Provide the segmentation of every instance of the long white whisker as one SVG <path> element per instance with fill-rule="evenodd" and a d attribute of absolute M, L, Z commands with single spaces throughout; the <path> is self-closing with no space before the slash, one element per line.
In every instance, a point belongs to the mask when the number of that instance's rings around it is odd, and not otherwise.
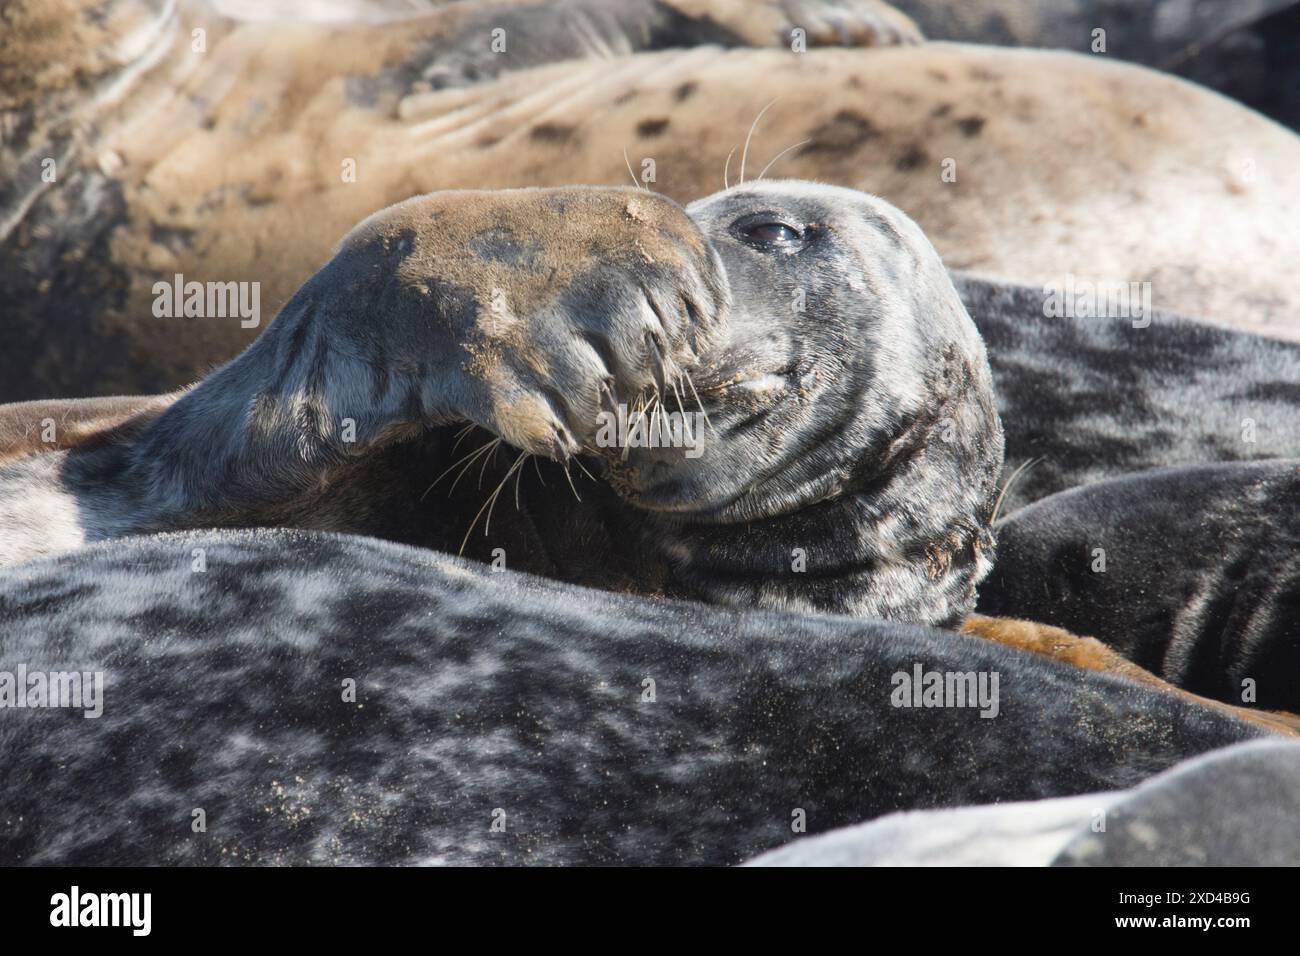
<path fill-rule="evenodd" d="M 591 481 L 596 482 L 597 480 L 585 466 L 580 459 L 575 457 L 573 460 L 576 465 L 584 472 Z"/>
<path fill-rule="evenodd" d="M 623 148 L 624 162 L 636 188 L 645 188 L 642 183 L 639 182 L 631 166 L 626 148 Z"/>
<path fill-rule="evenodd" d="M 564 462 L 564 472 L 571 489 L 575 496 L 575 499 L 581 502 L 581 499 L 573 483 L 568 466 L 568 461 L 567 458 Z"/>
<path fill-rule="evenodd" d="M 488 518 L 485 524 L 485 537 L 489 532 L 490 526 L 491 508 L 499 494 L 514 472 L 523 463 L 528 453 L 522 453 L 507 472 L 501 482 L 479 509 L 466 532 L 459 549 L 458 554 L 463 554 L 469 538 L 478 520 L 483 514 L 486 508 L 488 511 Z"/>
<path fill-rule="evenodd" d="M 489 441 L 455 462 L 436 478 L 421 496 L 422 502 L 429 492 L 450 472 L 467 461 L 466 470 L 471 467 L 473 462 L 479 455 L 484 453 L 494 442 Z M 454 491 L 455 484 L 454 482 L 450 491 Z"/>
<path fill-rule="evenodd" d="M 492 453 L 485 457 L 482 463 L 479 480 L 476 488 L 481 489 L 483 480 L 485 476 L 485 471 L 487 466 L 495 461 L 495 453 L 501 442 L 498 442 L 496 447 L 494 447 Z"/>
<path fill-rule="evenodd" d="M 751 139 L 758 123 L 766 112 L 780 98 L 777 98 L 768 103 L 758 114 L 751 125 L 750 129 L 745 141 L 740 170 L 739 184 L 743 184 L 745 180 L 744 175 L 748 151 Z"/>
<path fill-rule="evenodd" d="M 729 189 L 729 184 L 728 180 L 729 172 L 729 167 L 730 161 L 736 150 L 735 146 L 729 151 L 724 168 L 724 189 Z"/>
<path fill-rule="evenodd" d="M 1019 466 L 1007 480 L 997 498 L 990 520 L 990 524 L 996 523 L 1006 496 L 1011 489 L 1027 471 L 1045 459 L 1043 457 L 1029 459 Z"/>
<path fill-rule="evenodd" d="M 790 151 L 812 141 L 809 139 L 805 139 L 790 146 L 780 152 L 773 157 L 760 173 L 756 181 L 761 181 L 768 170 L 783 156 Z"/>
<path fill-rule="evenodd" d="M 478 460 L 476 456 L 468 461 L 463 469 L 457 475 L 448 492 L 448 497 L 450 498 L 460 480 L 465 476 L 472 467 L 473 463 Z M 486 459 L 486 452 L 495 449 L 502 439 L 497 439 L 483 446 L 481 450 L 485 453 L 485 461 Z"/>
<path fill-rule="evenodd" d="M 456 440 L 450 453 L 454 454 L 462 442 L 477 426 L 471 422 L 462 428 L 456 435 Z"/>
<path fill-rule="evenodd" d="M 524 461 L 528 457 L 528 453 L 524 452 L 515 461 L 493 493 L 490 499 L 491 503 L 489 507 L 485 523 L 485 538 L 490 533 L 490 523 L 493 512 L 495 501 L 508 482 L 511 475 L 521 473 L 521 467 Z"/>
<path fill-rule="evenodd" d="M 678 388 L 678 384 L 676 380 L 670 380 L 674 394 L 677 400 L 679 411 L 684 417 L 686 413 L 683 402 L 681 393 Z"/>
<path fill-rule="evenodd" d="M 515 496 L 516 510 L 517 512 L 521 510 L 520 499 L 520 488 L 522 472 L 521 468 L 516 474 L 516 481 Z"/>
<path fill-rule="evenodd" d="M 683 374 L 687 383 L 688 384 L 707 425 L 709 430 L 714 433 L 715 439 L 717 434 L 713 427 L 692 380 L 688 373 L 684 369 Z"/>
<path fill-rule="evenodd" d="M 654 398 L 650 398 L 642 405 L 640 400 L 643 396 L 638 396 L 638 405 L 641 405 L 638 411 L 636 418 L 628 425 L 629 439 L 632 432 L 640 421 L 644 418 L 646 412 L 652 408 L 655 400 Z M 631 446 L 630 442 L 624 445 L 621 455 L 622 459 L 626 461 L 629 455 Z"/>

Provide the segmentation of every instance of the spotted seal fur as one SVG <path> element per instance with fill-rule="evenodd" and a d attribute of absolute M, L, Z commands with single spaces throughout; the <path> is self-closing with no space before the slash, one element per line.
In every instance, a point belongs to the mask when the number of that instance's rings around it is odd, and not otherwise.
<path fill-rule="evenodd" d="M 595 591 L 376 540 L 314 532 L 263 530 L 168 534 L 111 542 L 0 572 L 0 661 L 104 673 L 103 714 L 98 720 L 54 709 L 0 710 L 0 861 L 11 864 L 728 864 L 798 838 L 898 810 L 1123 790 L 1191 755 L 1261 736 L 1265 731 L 1175 696 L 944 631 L 816 614 L 733 610 Z M 930 671 L 999 676 L 998 715 L 984 719 L 977 707 L 895 707 L 896 677 L 919 665 Z"/>
<path fill-rule="evenodd" d="M 736 689 L 737 662 L 784 658 L 791 621 L 830 639 L 797 666 L 771 668 L 844 713 L 835 716 L 793 697 L 778 711 L 863 734 L 829 748 L 849 761 L 805 766 L 821 829 L 905 807 L 1048 796 L 1127 786 L 1193 753 L 1260 735 L 1270 723 L 1159 687 L 1096 674 L 1094 650 L 1063 633 L 1037 658 L 957 634 L 822 617 L 825 610 L 950 625 L 967 613 L 985 569 L 1002 439 L 984 347 L 937 255 L 909 219 L 880 200 L 833 187 L 779 182 L 744 185 L 683 208 L 646 191 L 586 189 L 432 194 L 364 221 L 246 354 L 184 394 L 159 398 L 8 406 L 0 411 L 4 433 L 20 437 L 0 475 L 10 560 L 119 535 L 207 524 L 294 524 L 438 544 L 455 507 L 412 517 L 413 477 L 446 462 L 457 418 L 494 431 L 526 451 L 588 458 L 605 480 L 582 485 L 587 504 L 550 492 L 510 526 L 569 549 L 545 552 L 546 573 L 620 589 L 803 612 L 793 617 L 610 595 L 467 566 L 423 550 L 300 532 L 196 532 L 108 542 L 0 575 L 0 619 L 6 659 L 78 662 L 122 676 L 117 720 L 72 749 L 39 712 L 7 725 L 0 744 L 16 753 L 18 800 L 47 753 L 60 752 L 79 796 L 25 811 L 4 849 L 14 861 L 257 862 L 733 862 L 780 842 L 789 812 L 770 810 L 790 794 L 757 785 L 751 753 L 768 769 L 801 732 L 726 736 L 727 778 L 709 799 L 720 817 L 667 823 L 623 791 L 629 736 L 580 743 L 604 790 L 559 809 L 551 776 L 526 792 L 481 747 L 485 735 L 515 741 L 520 713 L 571 726 L 540 700 L 526 706 L 518 687 L 619 687 L 640 658 L 601 638 L 599 660 L 572 668 L 584 632 L 561 605 L 606 633 L 638 620 L 661 639 L 635 643 L 700 677 L 710 667 L 682 644 L 673 614 L 691 614 L 716 677 Z M 320 650 L 340 674 L 364 632 L 387 677 L 366 685 L 379 701 L 404 692 L 394 640 L 446 660 L 471 644 L 489 657 L 470 662 L 479 707 L 485 670 L 509 676 L 507 711 L 449 730 L 443 719 L 467 708 L 438 692 L 433 710 L 396 705 L 365 726 L 345 718 L 371 769 L 350 751 L 325 770 L 303 751 L 303 739 L 338 740 L 343 728 L 324 704 L 318 660 L 265 643 L 268 632 Z M 959 672 L 1014 674 L 1025 720 L 1053 712 L 1071 733 L 1026 750 L 1016 722 L 943 731 L 923 718 L 897 738 L 956 748 L 912 759 L 920 775 L 900 788 L 896 755 L 863 751 L 900 712 L 870 689 L 932 656 Z M 666 449 L 622 451 L 588 445 L 601 402 L 687 378 L 697 383 L 721 452 L 692 459 Z M 292 755 L 255 736 L 250 754 L 276 753 L 276 778 L 237 758 L 223 777 L 208 762 L 222 747 L 160 737 L 146 697 L 182 723 L 249 740 L 229 702 L 264 687 L 231 654 L 290 695 L 267 700 L 291 725 Z M 416 771 L 387 745 L 395 722 L 433 737 L 469 782 L 420 827 L 375 788 Z M 127 784 L 164 762 L 172 801 L 221 820 L 212 842 L 188 842 L 193 830 L 147 813 L 150 841 L 135 844 L 94 800 L 130 803 L 140 795 Z M 687 745 L 636 778 L 698 777 L 702 726 L 719 727 L 720 712 L 695 706 L 669 719 Z M 1261 382 L 1295 362 L 1295 347 L 1170 318 L 1173 328 L 1204 328 L 1223 355 L 1272 349 L 1273 365 L 1251 362 Z M 1080 382 L 1128 351 L 1115 323 L 1081 322 L 1070 334 L 1089 343 Z M 934 766 L 985 746 L 975 787 L 930 785 Z M 455 822 L 495 785 L 517 795 L 488 807 L 487 838 Z M 643 578 L 599 578 L 647 543 L 662 562 Z M 1162 367 L 1136 383 L 1163 408 L 1187 382 Z M 729 658 L 715 639 L 722 619 L 764 635 Z M 133 739 L 127 777 L 104 772 L 101 746 Z M 495 812 L 528 817 L 517 842 L 492 843 Z M 1141 454 L 1199 453 L 1216 442 L 1210 430 Z M 639 817 L 651 838 L 582 839 Z M 805 577 L 775 560 L 806 538 L 812 573 Z M 30 437 L 36 411 L 66 427 L 49 446 Z M 537 559 L 526 534 L 504 551 L 515 568 Z M 1018 425 L 1031 440 L 1056 407 L 1045 403 Z M 865 666 L 864 682 L 838 691 L 830 674 Z M 569 779 L 574 769 L 547 744 L 545 767 Z M 1114 450 L 1103 465 L 1131 465 L 1137 447 Z M 424 764 L 430 788 L 445 789 L 440 764 Z M 470 617 L 498 638 L 487 642 L 462 629 Z M 618 723 L 601 698 L 585 714 Z M 265 794 L 284 816 L 265 827 Z M 252 799 L 220 799 L 207 780 Z M 1028 335 L 1012 309 L 993 316 Z M 165 648 L 175 666 L 157 668 L 153 648 Z M 235 650 L 239 634 L 257 633 L 256 646 Z M 551 594 L 535 618 L 528 595 Z M 1030 758 L 988 770 L 1011 751 Z M 627 534 L 632 513 L 651 533 Z M 776 714 L 765 690 L 754 706 Z M 421 659 L 411 673 L 441 673 Z"/>
<path fill-rule="evenodd" d="M 232 316 L 165 320 L 154 316 L 155 284 L 179 274 L 194 282 L 259 282 L 264 316 L 270 317 L 329 256 L 333 239 L 369 212 L 426 191 L 625 182 L 653 160 L 654 187 L 683 203 L 718 189 L 731 150 L 739 161 L 755 116 L 774 100 L 748 150 L 751 177 L 781 151 L 780 174 L 835 183 L 885 196 L 917 219 L 952 267 L 1039 286 L 1072 274 L 1091 281 L 1148 282 L 1155 306 L 1288 337 L 1299 304 L 1288 281 L 1297 206 L 1291 169 L 1300 164 L 1296 137 L 1206 90 L 1146 70 L 1072 54 L 942 44 L 900 44 L 906 30 L 812 30 L 810 42 L 894 42 L 873 50 L 789 49 L 790 12 L 733 21 L 720 1 L 687 10 L 653 4 L 539 6 L 454 4 L 401 24 L 265 26 L 221 18 L 190 2 L 171 7 L 68 0 L 56 10 L 44 3 L 9 4 L 15 36 L 43 38 L 8 46 L 0 63 L 20 99 L 5 105 L 15 130 L 4 139 L 9 177 L 1 184 L 0 293 L 13 331 L 0 360 L 0 401 L 153 392 L 187 386 L 257 334 Z M 484 52 L 496 26 L 513 38 L 503 55 Z M 884 22 L 858 5 L 840 18 L 855 24 Z M 191 52 L 195 29 L 206 30 L 206 53 Z M 57 182 L 42 180 L 43 159 L 57 162 Z M 87 4 L 114 16 L 78 17 Z"/>

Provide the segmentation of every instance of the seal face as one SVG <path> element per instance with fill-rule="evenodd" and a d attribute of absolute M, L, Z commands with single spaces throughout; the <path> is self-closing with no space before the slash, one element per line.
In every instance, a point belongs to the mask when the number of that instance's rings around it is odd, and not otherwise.
<path fill-rule="evenodd" d="M 135 532 L 211 526 L 290 526 L 365 533 L 455 551 L 485 511 L 485 493 L 422 504 L 433 471 L 456 466 L 454 435 L 469 421 L 519 451 L 509 467 L 492 475 L 497 490 L 514 476 L 520 519 L 500 519 L 498 536 L 479 539 L 469 554 L 486 559 L 502 548 L 510 565 L 585 584 L 610 585 L 602 569 L 617 568 L 618 587 L 740 605 L 816 609 L 949 626 L 969 612 L 993 551 L 989 527 L 1002 456 L 1002 435 L 983 346 L 932 246 L 903 214 L 881 200 L 848 189 L 774 181 L 729 190 L 688 207 L 645 190 L 594 188 L 448 192 L 419 197 L 371 215 L 343 240 L 334 258 L 302 287 L 249 350 L 160 413 L 157 406 L 109 441 L 13 463 L 0 478 L 0 504 L 40 498 L 70 526 L 59 545 Z M 645 414 L 647 394 L 659 404 L 649 415 L 698 414 L 708 422 L 692 447 L 601 441 L 601 419 L 631 405 Z M 519 472 L 527 455 L 582 462 L 599 480 L 585 501 L 571 502 L 566 480 L 524 485 Z M 29 558 L 44 548 L 14 509 L 11 554 Z"/>
<path fill-rule="evenodd" d="M 935 622 L 965 607 L 965 593 L 988 571 L 992 542 L 987 532 L 1002 461 L 1003 439 L 983 344 L 931 244 L 911 220 L 884 200 L 848 189 L 801 182 L 767 182 L 731 189 L 686 207 L 721 259 L 733 299 L 720 345 L 706 353 L 695 376 L 710 424 L 703 453 L 694 457 L 643 449 L 624 458 L 605 455 L 613 484 L 630 504 L 678 520 L 658 522 L 662 547 L 680 578 L 713 601 L 805 605 Z M 799 583 L 798 570 L 772 581 L 746 580 L 745 563 L 759 553 L 770 568 L 788 566 L 794 548 L 802 548 L 822 579 L 820 587 Z M 942 613 L 921 609 L 914 596 L 949 588 Z M 835 592 L 875 595 L 871 600 L 836 601 Z M 806 601 L 811 590 L 825 603 Z"/>

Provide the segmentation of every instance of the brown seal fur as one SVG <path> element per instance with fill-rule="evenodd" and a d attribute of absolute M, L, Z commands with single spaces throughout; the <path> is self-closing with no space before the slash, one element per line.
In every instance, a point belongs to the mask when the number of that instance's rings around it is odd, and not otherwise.
<path fill-rule="evenodd" d="M 180 274 L 193 281 L 259 282 L 262 313 L 270 317 L 329 255 L 334 239 L 365 214 L 413 195 L 439 189 L 621 183 L 654 160 L 655 188 L 682 202 L 718 188 L 729 151 L 739 156 L 757 113 L 775 98 L 748 151 L 750 178 L 783 148 L 779 174 L 836 183 L 886 196 L 920 222 L 951 267 L 1037 284 L 1064 280 L 1149 282 L 1155 306 L 1293 337 L 1299 302 L 1288 273 L 1300 250 L 1295 228 L 1300 140 L 1247 110 L 1179 80 L 1094 57 L 935 43 L 868 50 L 658 49 L 657 45 L 782 43 L 790 12 L 743 19 L 655 5 L 668 26 L 639 33 L 617 18 L 606 24 L 579 4 L 538 11 L 527 4 L 454 5 L 399 24 L 244 24 L 184 3 L 166 21 L 147 3 L 97 3 L 98 20 L 73 15 L 88 3 L 67 1 L 58 10 L 29 3 L 8 7 L 16 38 L 0 56 L 10 125 L 4 159 L 14 173 L 0 191 L 4 263 L 0 281 L 12 334 L 0 363 L 3 400 L 161 390 L 187 384 L 246 344 L 255 333 L 232 318 L 162 319 L 153 316 L 154 284 Z M 499 62 L 468 56 L 509 13 L 532 27 Z M 594 23 L 598 44 L 561 49 L 549 64 L 538 37 L 587 37 Z M 848 41 L 911 39 L 901 30 L 848 32 Z M 58 159 L 58 183 L 40 181 L 40 158 Z M 205 53 L 192 53 L 193 30 L 205 29 Z M 343 163 L 355 162 L 355 181 L 344 181 Z M 949 159 L 957 181 L 943 181 Z"/>

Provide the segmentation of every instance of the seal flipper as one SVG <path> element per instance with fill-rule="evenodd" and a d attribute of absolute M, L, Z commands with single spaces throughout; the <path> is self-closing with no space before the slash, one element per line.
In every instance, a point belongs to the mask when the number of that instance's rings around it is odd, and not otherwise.
<path fill-rule="evenodd" d="M 686 211 L 667 198 L 640 189 L 576 187 L 552 190 L 452 191 L 417 197 L 370 216 L 347 236 L 333 258 L 295 294 L 251 347 L 147 422 L 142 415 L 119 441 L 22 458 L 0 476 L 0 565 L 107 537 L 192 527 L 282 525 L 384 533 L 370 523 L 343 523 L 320 504 L 330 488 L 348 478 L 362 496 L 375 482 L 360 480 L 347 466 L 441 425 L 470 422 L 489 430 L 520 452 L 565 459 L 593 446 L 603 386 L 629 401 L 653 381 L 647 343 L 653 337 L 659 361 L 674 370 L 689 368 L 726 320 L 730 292 L 717 254 Z M 53 539 L 24 513 L 24 500 L 46 497 L 65 532 Z M 0 436 L 29 425 L 30 407 L 17 406 L 0 416 Z"/>
<path fill-rule="evenodd" d="M 1135 664 L 1095 638 L 1076 635 L 1057 627 L 1013 618 L 993 618 L 973 614 L 959 627 L 962 633 L 988 640 L 1087 670 L 1111 674 L 1193 702 L 1258 725 L 1283 736 L 1300 737 L 1300 716 L 1282 711 L 1267 711 L 1230 705 L 1182 690 Z"/>

